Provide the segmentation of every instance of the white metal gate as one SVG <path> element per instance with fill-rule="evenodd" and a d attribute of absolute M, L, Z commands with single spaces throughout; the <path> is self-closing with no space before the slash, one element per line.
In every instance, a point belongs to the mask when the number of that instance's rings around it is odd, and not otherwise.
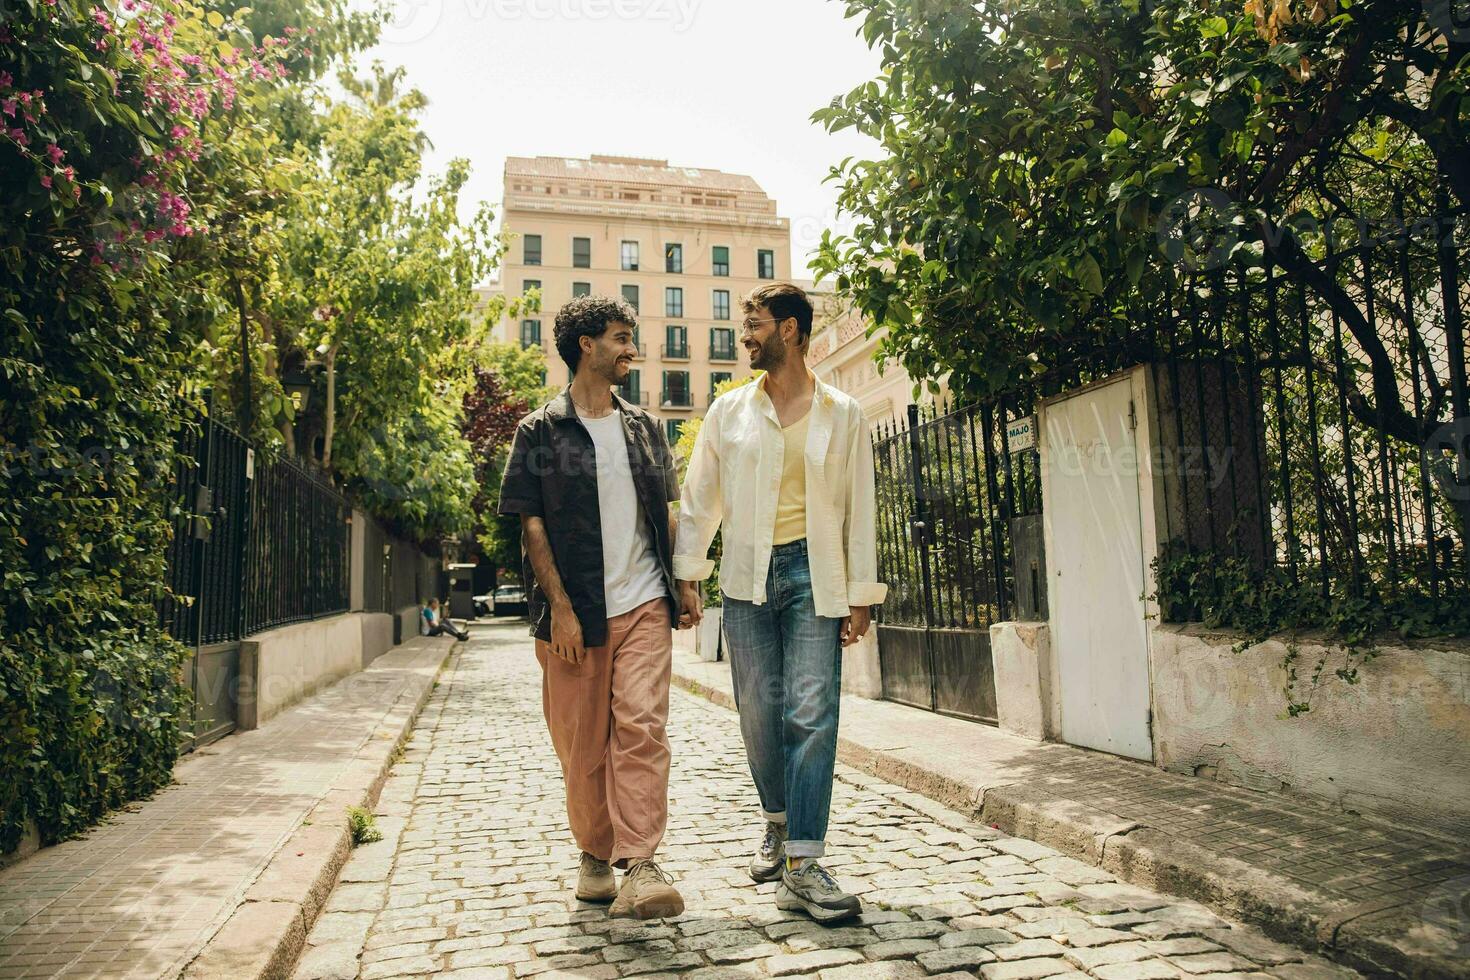
<path fill-rule="evenodd" d="M 1136 433 L 1135 395 L 1131 375 L 1081 391 L 1045 406 L 1042 413 L 1043 511 L 1047 527 L 1051 625 L 1060 693 L 1062 737 L 1066 742 L 1147 761 L 1152 761 L 1148 643 L 1144 607 L 1145 576 Z"/>

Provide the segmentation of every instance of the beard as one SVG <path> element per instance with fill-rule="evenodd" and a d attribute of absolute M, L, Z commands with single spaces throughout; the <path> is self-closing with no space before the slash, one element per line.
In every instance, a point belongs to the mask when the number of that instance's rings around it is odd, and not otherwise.
<path fill-rule="evenodd" d="M 780 335 L 773 335 L 768 341 L 758 346 L 757 351 L 751 356 L 751 368 L 772 371 L 784 364 L 788 355 L 787 347 Z"/>

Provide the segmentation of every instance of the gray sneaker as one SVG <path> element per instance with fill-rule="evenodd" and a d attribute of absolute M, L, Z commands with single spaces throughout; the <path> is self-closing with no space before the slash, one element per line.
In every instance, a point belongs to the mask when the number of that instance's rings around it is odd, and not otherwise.
<path fill-rule="evenodd" d="M 776 906 L 784 911 L 804 911 L 816 921 L 823 924 L 845 920 L 861 914 L 862 906 L 859 899 L 842 891 L 830 874 L 815 859 L 806 859 L 796 871 L 784 871 L 776 893 Z"/>
<path fill-rule="evenodd" d="M 750 877 L 758 884 L 777 880 L 781 876 L 785 861 L 784 845 L 787 838 L 787 829 L 785 824 L 768 821 L 762 840 L 751 862 L 749 869 Z"/>

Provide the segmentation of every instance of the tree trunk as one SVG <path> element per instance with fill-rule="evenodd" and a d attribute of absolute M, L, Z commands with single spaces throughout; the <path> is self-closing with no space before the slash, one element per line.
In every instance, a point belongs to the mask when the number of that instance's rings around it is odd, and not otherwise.
<path fill-rule="evenodd" d="M 338 349 L 338 343 L 333 343 L 324 356 L 326 375 L 326 404 L 324 416 L 323 452 L 321 464 L 324 469 L 330 470 L 331 466 L 335 425 L 336 398 L 335 359 Z"/>

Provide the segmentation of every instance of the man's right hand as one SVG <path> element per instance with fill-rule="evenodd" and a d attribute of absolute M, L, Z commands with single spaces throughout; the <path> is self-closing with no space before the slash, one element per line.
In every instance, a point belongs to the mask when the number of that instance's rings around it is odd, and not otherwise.
<path fill-rule="evenodd" d="M 678 628 L 685 629 L 695 626 L 702 621 L 703 607 L 703 601 L 698 582 L 678 581 L 679 601 L 681 612 Z"/>
<path fill-rule="evenodd" d="M 580 622 L 570 604 L 560 607 L 553 606 L 552 613 L 551 647 L 554 654 L 569 663 L 580 664 L 585 660 L 586 654 Z"/>

